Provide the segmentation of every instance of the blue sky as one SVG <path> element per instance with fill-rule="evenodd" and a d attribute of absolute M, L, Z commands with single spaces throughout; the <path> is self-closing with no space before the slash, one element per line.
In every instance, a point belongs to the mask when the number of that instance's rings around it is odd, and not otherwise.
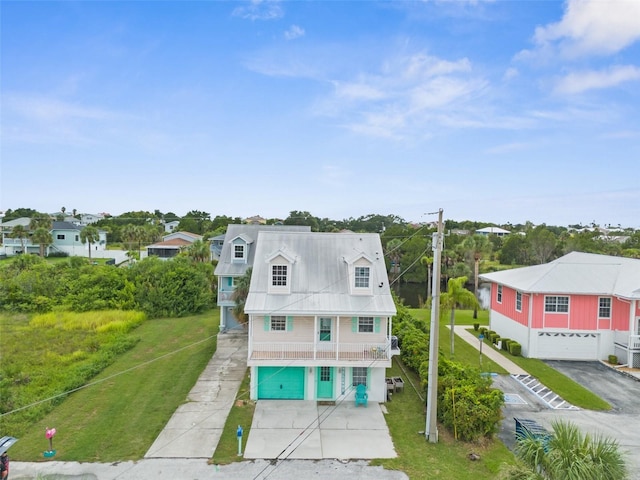
<path fill-rule="evenodd" d="M 410 2 L 336 1 L 283 2 L 163 1 L 1 2 L 1 129 L 0 210 L 26 207 L 53 213 L 63 207 L 89 213 L 160 209 L 182 215 L 195 208 L 216 215 L 286 217 L 291 210 L 306 210 L 318 217 L 341 219 L 370 214 L 394 214 L 412 222 L 436 219 L 427 213 L 443 208 L 445 219 L 559 225 L 592 223 L 640 227 L 640 0 L 498 1 L 431 0 Z"/>

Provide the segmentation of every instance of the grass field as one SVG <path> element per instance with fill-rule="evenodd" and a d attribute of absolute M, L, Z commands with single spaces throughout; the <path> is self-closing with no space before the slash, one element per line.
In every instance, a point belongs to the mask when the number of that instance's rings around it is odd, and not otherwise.
<path fill-rule="evenodd" d="M 44 433 L 46 427 L 55 427 L 58 433 L 54 439 L 54 447 L 57 451 L 56 460 L 69 460 L 87 462 L 107 462 L 142 458 L 177 407 L 184 402 L 189 391 L 215 351 L 220 313 L 216 310 L 200 315 L 176 319 L 148 320 L 134 331 L 141 338 L 134 348 L 124 354 L 91 381 L 91 385 L 70 395 L 64 402 L 30 428 L 11 449 L 12 459 L 20 461 L 37 461 L 43 458 L 42 452 L 49 449 Z"/>

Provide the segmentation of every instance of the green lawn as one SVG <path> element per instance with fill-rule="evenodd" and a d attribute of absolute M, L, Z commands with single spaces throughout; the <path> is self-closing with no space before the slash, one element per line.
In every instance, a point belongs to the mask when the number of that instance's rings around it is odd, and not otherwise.
<path fill-rule="evenodd" d="M 93 380 L 101 382 L 72 394 L 43 419 L 35 423 L 11 449 L 13 459 L 20 461 L 42 461 L 42 452 L 49 449 L 44 435 L 45 427 L 55 427 L 58 433 L 54 439 L 54 447 L 57 451 L 56 461 L 104 462 L 141 459 L 178 406 L 184 402 L 188 393 L 215 351 L 219 320 L 219 311 L 213 310 L 201 315 L 182 318 L 148 320 L 134 331 L 142 339 L 134 348 L 124 354 Z"/>

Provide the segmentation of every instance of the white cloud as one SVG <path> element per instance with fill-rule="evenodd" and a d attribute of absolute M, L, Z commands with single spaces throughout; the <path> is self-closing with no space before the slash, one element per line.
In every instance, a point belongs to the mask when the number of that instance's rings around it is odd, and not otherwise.
<path fill-rule="evenodd" d="M 595 89 L 601 89 L 613 87 L 625 82 L 640 80 L 640 68 L 630 65 L 612 67 L 604 71 L 573 72 L 567 75 L 556 84 L 555 92 L 561 94 L 576 94 Z"/>
<path fill-rule="evenodd" d="M 292 25 L 284 34 L 286 40 L 293 40 L 301 37 L 305 35 L 305 30 L 297 25 Z"/>
<path fill-rule="evenodd" d="M 640 1 L 634 0 L 567 0 L 564 16 L 559 22 L 536 28 L 534 39 L 539 53 L 546 52 L 550 49 L 557 50 L 563 55 L 574 56 L 597 54 L 614 54 L 640 39 Z"/>
<path fill-rule="evenodd" d="M 511 143 L 505 144 L 495 146 L 486 150 L 486 153 L 491 154 L 500 154 L 511 153 L 517 151 L 521 151 L 526 150 L 532 147 L 532 144 L 520 142 L 515 142 Z"/>
<path fill-rule="evenodd" d="M 517 68 L 511 67 L 509 67 L 505 72 L 503 76 L 503 80 L 508 81 L 519 76 L 519 72 Z"/>
<path fill-rule="evenodd" d="M 254 20 L 272 20 L 280 18 L 285 14 L 280 4 L 279 0 L 251 0 L 248 5 L 237 7 L 233 10 L 232 14 L 245 19 Z"/>

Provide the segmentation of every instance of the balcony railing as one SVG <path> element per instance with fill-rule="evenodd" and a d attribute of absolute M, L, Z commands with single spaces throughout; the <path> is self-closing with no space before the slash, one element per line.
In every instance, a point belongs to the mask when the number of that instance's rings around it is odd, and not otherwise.
<path fill-rule="evenodd" d="M 232 302 L 233 300 L 232 296 L 234 292 L 233 290 L 220 290 L 219 288 L 218 293 L 218 303 L 225 302 Z"/>
<path fill-rule="evenodd" d="M 389 360 L 391 356 L 390 343 L 356 343 L 312 342 L 283 342 L 279 343 L 269 342 L 253 342 L 250 360 L 323 360 L 356 361 Z"/>
<path fill-rule="evenodd" d="M 636 350 L 640 351 L 640 335 L 629 335 L 627 331 L 616 331 L 615 334 L 614 340 L 616 344 L 631 350 Z"/>

